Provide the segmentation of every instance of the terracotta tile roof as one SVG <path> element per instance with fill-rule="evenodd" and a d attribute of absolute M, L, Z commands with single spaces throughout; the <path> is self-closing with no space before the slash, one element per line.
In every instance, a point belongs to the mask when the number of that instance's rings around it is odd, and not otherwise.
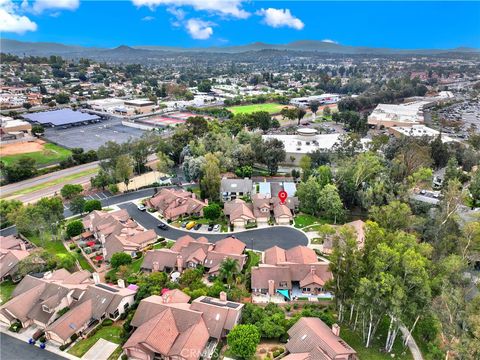
<path fill-rule="evenodd" d="M 289 267 L 283 266 L 277 266 L 261 264 L 257 267 L 252 267 L 251 272 L 251 289 L 269 289 L 269 280 L 274 280 L 275 289 L 292 289 L 291 281 L 292 281 Z M 280 286 L 281 282 L 285 282 L 285 286 Z"/>
<path fill-rule="evenodd" d="M 325 284 L 325 283 L 326 282 L 313 272 L 309 272 L 305 277 L 305 278 L 300 281 L 300 287 L 302 288 L 312 284 L 322 286 Z"/>
<path fill-rule="evenodd" d="M 0 236 L 0 249 L 13 250 L 25 250 L 23 241 L 15 236 L 16 235 L 11 235 L 7 236 Z"/>
<path fill-rule="evenodd" d="M 242 199 L 237 199 L 232 201 L 224 203 L 224 211 L 225 215 L 229 216 L 231 222 L 239 219 L 250 220 L 255 220 L 255 217 L 253 213 L 251 204 L 246 204 Z"/>
<path fill-rule="evenodd" d="M 284 216 L 288 216 L 291 220 L 293 217 L 293 216 L 290 209 L 285 205 L 283 204 L 276 204 L 273 209 L 275 218 L 276 217 Z"/>
<path fill-rule="evenodd" d="M 282 263 L 286 262 L 286 254 L 285 250 L 277 246 L 273 247 L 265 250 L 264 255 L 264 264 L 277 265 L 278 263 Z"/>
<path fill-rule="evenodd" d="M 16 267 L 19 262 L 23 259 L 29 256 L 29 252 L 25 250 L 9 250 L 3 251 L 3 249 L 0 253 L 0 279 L 8 275 L 12 275 L 11 271 L 15 272 Z"/>
<path fill-rule="evenodd" d="M 149 205 L 157 209 L 167 218 L 171 219 L 183 215 L 187 215 L 201 212 L 201 211 L 207 204 L 200 200 L 196 199 L 194 194 L 184 190 L 168 189 L 163 189 L 158 193 L 148 200 Z"/>
<path fill-rule="evenodd" d="M 141 268 L 151 270 L 155 269 L 154 268 L 154 263 L 158 263 L 159 271 L 164 271 L 165 267 L 174 268 L 176 265 L 177 258 L 179 254 L 178 252 L 175 252 L 170 249 L 159 249 L 155 250 L 151 250 L 146 252 Z"/>
<path fill-rule="evenodd" d="M 215 245 L 214 249 L 216 252 L 228 254 L 242 254 L 246 247 L 245 243 L 244 243 L 236 238 L 232 237 L 228 237 L 226 238 L 221 240 L 215 243 Z"/>
<path fill-rule="evenodd" d="M 356 354 L 356 352 L 345 342 L 339 337 L 335 335 L 329 327 L 318 318 L 303 317 L 298 320 L 288 332 L 290 338 L 286 346 L 288 351 L 291 353 L 302 353 L 316 351 L 326 356 L 326 359 L 341 359 L 343 354 L 344 355 Z"/>
<path fill-rule="evenodd" d="M 307 264 L 317 262 L 317 256 L 314 250 L 307 247 L 300 245 L 286 250 L 286 258 L 287 262 L 290 262 L 300 264 Z"/>
<path fill-rule="evenodd" d="M 164 303 L 164 299 L 159 296 L 151 296 L 141 301 L 132 321 L 131 325 L 137 328 L 123 347 L 125 349 L 132 347 L 144 346 L 149 349 L 164 356 L 176 356 L 183 355 L 187 359 L 198 359 L 209 338 L 209 334 L 201 313 L 190 309 L 190 304 L 176 304 Z"/>
<path fill-rule="evenodd" d="M 93 303 L 90 299 L 72 308 L 46 328 L 46 332 L 52 332 L 65 341 L 69 339 L 73 335 L 86 325 L 93 316 Z"/>

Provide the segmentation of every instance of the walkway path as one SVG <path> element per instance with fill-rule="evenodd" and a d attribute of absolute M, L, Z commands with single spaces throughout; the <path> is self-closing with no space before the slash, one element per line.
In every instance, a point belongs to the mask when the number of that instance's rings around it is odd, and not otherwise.
<path fill-rule="evenodd" d="M 409 348 L 414 360 L 423 360 L 423 357 L 421 352 L 414 338 L 410 334 L 409 330 L 403 325 L 401 325 L 400 328 L 401 331 L 404 339 L 408 337 L 408 340 L 407 345 Z"/>

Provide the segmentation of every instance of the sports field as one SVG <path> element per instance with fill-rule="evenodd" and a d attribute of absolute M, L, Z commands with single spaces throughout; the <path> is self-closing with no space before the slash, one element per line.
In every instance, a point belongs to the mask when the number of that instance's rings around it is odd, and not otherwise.
<path fill-rule="evenodd" d="M 41 141 L 36 142 L 10 144 L 4 145 L 0 147 L 0 154 L 1 160 L 8 165 L 12 164 L 15 161 L 23 157 L 30 157 L 36 160 L 37 165 L 41 166 L 56 163 L 66 159 L 71 155 L 71 151 L 51 143 L 44 143 Z"/>
<path fill-rule="evenodd" d="M 230 111 L 234 114 L 248 114 L 259 111 L 266 111 L 270 113 L 271 114 L 279 113 L 285 106 L 277 103 L 263 103 L 265 104 L 260 104 L 242 105 L 229 107 L 226 109 Z"/>

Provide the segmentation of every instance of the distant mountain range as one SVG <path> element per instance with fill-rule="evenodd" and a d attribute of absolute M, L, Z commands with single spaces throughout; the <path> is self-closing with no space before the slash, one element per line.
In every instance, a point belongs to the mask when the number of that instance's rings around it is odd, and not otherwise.
<path fill-rule="evenodd" d="M 46 42 L 26 42 L 1 38 L 0 43 L 1 52 L 19 55 L 32 55 L 37 56 L 60 55 L 71 57 L 85 56 L 86 57 L 117 58 L 136 56 L 143 56 L 152 57 L 175 53 L 210 53 L 225 54 L 242 53 L 269 50 L 322 53 L 329 54 L 347 54 L 384 55 L 407 54 L 430 55 L 453 53 L 480 53 L 480 49 L 462 47 L 451 49 L 414 49 L 410 50 L 400 49 L 360 47 L 343 45 L 327 41 L 307 40 L 297 41 L 285 44 L 270 44 L 259 42 L 240 46 L 208 47 L 189 48 L 160 46 L 128 46 L 124 45 L 114 48 L 87 47 Z"/>

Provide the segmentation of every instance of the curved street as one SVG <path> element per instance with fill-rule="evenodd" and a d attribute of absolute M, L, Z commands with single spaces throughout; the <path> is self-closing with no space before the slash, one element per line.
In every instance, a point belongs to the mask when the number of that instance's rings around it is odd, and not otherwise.
<path fill-rule="evenodd" d="M 255 229 L 232 233 L 199 233 L 194 230 L 185 230 L 176 228 L 169 226 L 168 230 L 161 230 L 156 226 L 162 222 L 147 212 L 138 211 L 136 204 L 130 202 L 118 205 L 121 209 L 126 209 L 131 217 L 141 225 L 147 229 L 154 229 L 158 235 L 168 239 L 175 240 L 182 236 L 187 235 L 197 238 L 202 236 L 206 237 L 209 241 L 214 243 L 231 235 L 234 236 L 246 244 L 247 248 L 260 251 L 263 251 L 273 246 L 278 246 L 287 249 L 300 245 L 308 245 L 308 238 L 303 232 L 293 227 L 287 226 L 275 226 Z"/>

